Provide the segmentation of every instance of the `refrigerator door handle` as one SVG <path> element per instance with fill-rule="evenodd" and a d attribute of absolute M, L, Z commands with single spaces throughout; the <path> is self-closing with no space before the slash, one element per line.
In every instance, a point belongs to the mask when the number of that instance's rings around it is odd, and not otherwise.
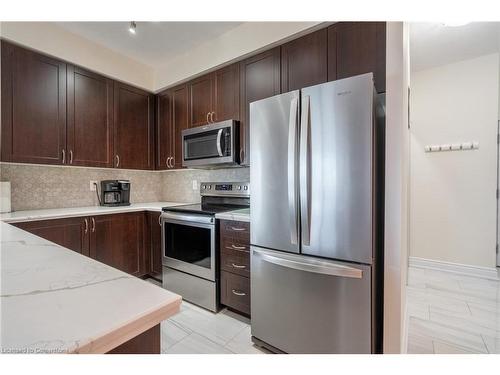
<path fill-rule="evenodd" d="M 311 192 L 310 179 L 311 176 L 310 165 L 309 135 L 310 131 L 310 96 L 304 96 L 301 116 L 300 143 L 300 193 L 301 215 L 302 239 L 302 244 L 306 246 L 310 246 L 310 233 L 311 203 L 310 190 Z"/>
<path fill-rule="evenodd" d="M 362 279 L 363 275 L 363 271 L 360 269 L 343 265 L 317 260 L 311 260 L 309 261 L 300 256 L 289 255 L 277 256 L 265 250 L 261 250 L 253 249 L 253 252 L 261 256 L 263 261 L 287 268 L 313 273 L 349 278 Z"/>
<path fill-rule="evenodd" d="M 297 180 L 296 182 L 297 168 L 296 158 L 297 150 L 297 126 L 298 104 L 298 98 L 295 98 L 291 101 L 290 110 L 288 145 L 288 168 L 287 172 L 288 180 L 288 207 L 291 232 L 291 243 L 295 245 L 298 243 L 298 221 L 297 198 Z"/>

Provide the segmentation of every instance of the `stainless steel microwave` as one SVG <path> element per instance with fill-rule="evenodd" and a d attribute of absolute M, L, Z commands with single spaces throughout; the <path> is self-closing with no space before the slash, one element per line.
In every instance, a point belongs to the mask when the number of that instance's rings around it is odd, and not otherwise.
<path fill-rule="evenodd" d="M 234 120 L 229 120 L 220 122 L 194 128 L 188 129 L 182 131 L 182 154 L 183 156 L 182 165 L 186 167 L 197 168 L 213 168 L 235 166 L 239 165 L 239 124 Z"/>

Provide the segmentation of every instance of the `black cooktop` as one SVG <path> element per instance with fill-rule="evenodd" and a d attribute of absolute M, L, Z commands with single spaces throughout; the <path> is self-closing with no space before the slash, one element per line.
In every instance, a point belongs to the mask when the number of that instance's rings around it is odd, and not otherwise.
<path fill-rule="evenodd" d="M 169 207 L 165 207 L 161 210 L 172 212 L 181 212 L 203 214 L 210 215 L 214 215 L 218 213 L 226 212 L 246 208 L 248 208 L 248 205 L 221 204 L 203 204 L 193 204 L 177 206 Z"/>

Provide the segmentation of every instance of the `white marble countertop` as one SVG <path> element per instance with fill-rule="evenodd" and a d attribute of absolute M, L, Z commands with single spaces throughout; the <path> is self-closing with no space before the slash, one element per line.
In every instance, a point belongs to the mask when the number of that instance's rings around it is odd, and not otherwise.
<path fill-rule="evenodd" d="M 241 209 L 227 212 L 219 213 L 215 215 L 216 219 L 229 220 L 237 221 L 250 222 L 250 209 L 248 208 L 244 208 L 246 209 Z"/>
<path fill-rule="evenodd" d="M 160 212 L 163 207 L 182 205 L 190 203 L 168 202 L 151 202 L 149 203 L 136 203 L 129 206 L 106 207 L 98 206 L 82 207 L 64 208 L 42 209 L 35 210 L 15 211 L 13 212 L 0 214 L 0 220 L 6 222 L 19 222 L 40 220 L 72 217 L 100 215 L 109 214 L 130 212 L 143 211 L 147 211 Z"/>
<path fill-rule="evenodd" d="M 8 224 L 0 222 L 1 294 L 1 352 L 41 353 L 104 353 L 120 345 L 178 312 L 181 301 L 180 296 L 48 241 Z"/>

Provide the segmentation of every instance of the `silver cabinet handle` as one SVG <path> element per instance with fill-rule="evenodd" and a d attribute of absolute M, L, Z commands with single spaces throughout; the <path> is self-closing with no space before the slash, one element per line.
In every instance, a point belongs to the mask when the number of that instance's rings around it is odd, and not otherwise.
<path fill-rule="evenodd" d="M 168 158 L 167 156 L 166 163 L 167 168 L 170 168 L 169 159 L 170 161 L 170 155 Z"/>
<path fill-rule="evenodd" d="M 62 164 L 65 164 L 66 158 L 66 156 L 65 149 L 62 149 Z"/>
<path fill-rule="evenodd" d="M 206 116 L 207 125 L 209 122 L 210 124 L 209 115 L 210 117 L 210 112 L 208 112 Z"/>
<path fill-rule="evenodd" d="M 234 289 L 232 289 L 232 293 L 235 295 L 240 296 L 246 296 L 246 293 L 238 291 Z"/>
<path fill-rule="evenodd" d="M 275 252 L 254 249 L 252 254 L 261 256 L 263 261 L 287 268 L 295 269 L 301 271 L 319 274 L 360 279 L 363 277 L 363 270 L 335 263 L 331 261 L 323 261 L 316 259 L 305 259 L 304 256 L 299 256 L 291 254 L 283 254 L 275 255 Z"/>
<path fill-rule="evenodd" d="M 232 267 L 238 269 L 244 269 L 247 267 L 244 265 L 239 265 L 232 263 Z"/>
<path fill-rule="evenodd" d="M 175 168 L 175 163 L 174 165 L 175 161 L 175 157 L 172 156 L 171 159 L 170 163 L 171 167 L 171 168 Z"/>
<path fill-rule="evenodd" d="M 233 244 L 232 243 L 231 248 L 237 250 L 243 250 L 247 248 L 244 246 L 237 246 Z"/>
<path fill-rule="evenodd" d="M 298 196 L 297 191 L 297 128 L 298 98 L 294 98 L 291 102 L 290 109 L 289 129 L 288 140 L 288 161 L 287 165 L 288 187 L 288 205 L 290 229 L 290 239 L 292 244 L 296 245 L 298 241 L 298 219 L 297 200 Z"/>
<path fill-rule="evenodd" d="M 161 213 L 158 218 L 158 223 L 161 227 Z"/>
<path fill-rule="evenodd" d="M 230 229 L 234 231 L 244 231 L 247 229 L 245 228 L 235 227 L 231 226 Z"/>
<path fill-rule="evenodd" d="M 310 226 L 311 208 L 310 201 L 311 203 L 310 190 L 310 161 L 309 138 L 310 114 L 310 96 L 303 96 L 303 106 L 301 120 L 300 149 L 300 189 L 301 215 L 302 241 L 303 245 L 310 246 Z"/>
<path fill-rule="evenodd" d="M 214 119 L 215 112 L 211 112 L 211 117 L 210 115 L 211 121 L 213 124 L 215 122 Z"/>
<path fill-rule="evenodd" d="M 92 216 L 91 220 L 92 226 L 92 232 L 95 232 L 96 225 L 95 224 L 95 220 Z"/>
<path fill-rule="evenodd" d="M 217 134 L 217 138 L 216 142 L 218 155 L 221 157 L 223 156 L 221 144 L 221 140 L 223 129 L 219 129 Z"/>
<path fill-rule="evenodd" d="M 242 163 L 244 159 L 244 151 L 242 147 L 240 150 L 240 163 Z"/>
<path fill-rule="evenodd" d="M 84 233 L 87 234 L 88 232 L 88 228 L 89 230 L 88 225 L 88 220 L 86 217 L 84 220 L 85 225 L 85 229 Z"/>
<path fill-rule="evenodd" d="M 115 155 L 116 161 L 116 166 L 118 169 L 120 162 L 120 160 L 119 155 Z"/>
<path fill-rule="evenodd" d="M 69 164 L 72 164 L 73 160 L 73 152 L 71 149 L 69 152 L 69 158 L 70 156 L 69 160 Z"/>

